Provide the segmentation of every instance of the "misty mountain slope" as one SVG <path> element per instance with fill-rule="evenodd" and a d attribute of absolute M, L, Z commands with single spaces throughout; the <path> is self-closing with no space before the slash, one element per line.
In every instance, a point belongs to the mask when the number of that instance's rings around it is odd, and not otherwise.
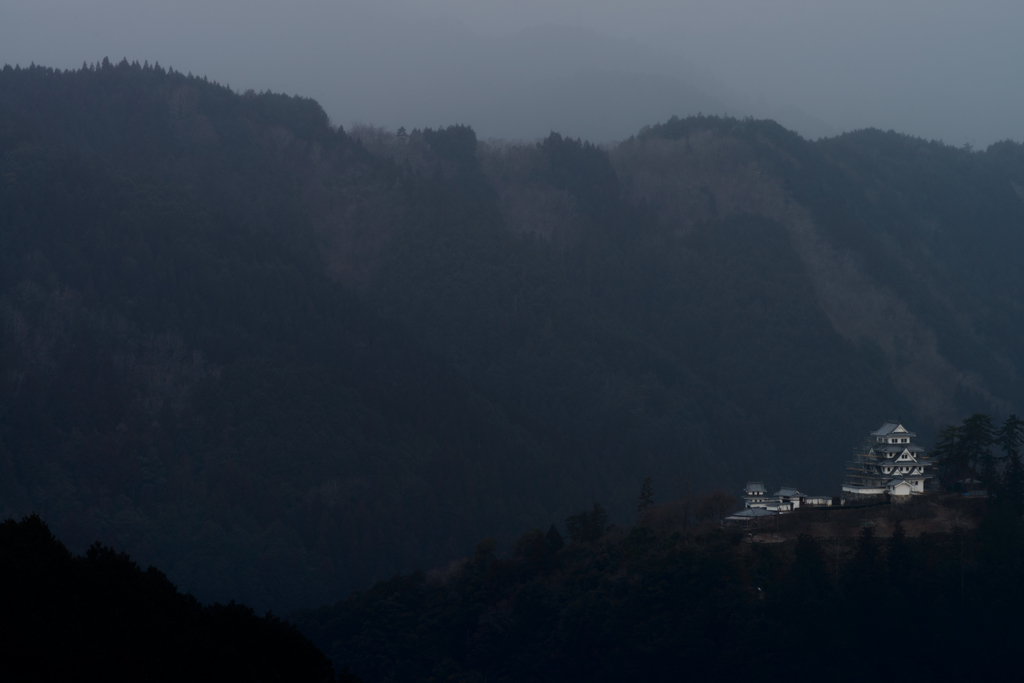
<path fill-rule="evenodd" d="M 38 510 L 74 548 L 100 538 L 167 569 L 170 578 L 204 599 L 239 599 L 278 610 L 330 600 L 377 577 L 462 557 L 485 535 L 506 542 L 525 527 L 551 524 L 599 499 L 618 523 L 630 522 L 641 480 L 652 475 L 659 501 L 720 486 L 735 490 L 749 477 L 830 492 L 838 488 L 847 454 L 879 420 L 896 413 L 926 436 L 952 414 L 1019 406 L 1017 283 L 1020 147 L 1009 143 L 975 154 L 868 131 L 812 144 L 770 122 L 693 117 L 653 127 L 609 151 L 553 134 L 537 145 L 482 144 L 468 127 L 391 132 L 335 129 L 313 100 L 231 91 L 201 79 L 135 65 L 104 65 L 75 72 L 6 69 L 0 76 L 0 221 L 3 391 L 0 395 L 0 503 L 9 514 Z M 975 217 L 981 241 L 965 240 L 966 223 L 950 216 Z M 951 204 L 938 215 L 929 199 L 936 192 Z M 970 273 L 957 266 L 973 247 Z M 936 224 L 942 239 L 925 239 Z"/>
<path fill-rule="evenodd" d="M 563 297 L 571 294 L 570 306 L 553 312 L 547 294 L 528 285 L 533 272 L 509 263 L 508 284 L 495 288 L 495 273 L 446 290 L 424 290 L 457 275 L 473 279 L 479 260 L 454 257 L 470 243 L 466 237 L 439 242 L 443 253 L 420 243 L 393 272 L 382 267 L 372 288 L 375 296 L 394 301 L 431 291 L 434 297 L 389 314 L 408 321 L 496 393 L 495 400 L 524 404 L 522 397 L 542 393 L 546 383 L 558 382 L 579 392 L 566 410 L 543 409 L 548 421 L 533 421 L 568 453 L 583 449 L 583 459 L 607 458 L 611 469 L 633 460 L 633 473 L 645 466 L 667 484 L 680 475 L 703 487 L 708 480 L 699 468 L 713 462 L 715 482 L 758 476 L 800 479 L 807 486 L 834 486 L 842 471 L 842 458 L 861 437 L 862 425 L 879 412 L 911 413 L 911 408 L 878 370 L 873 354 L 837 334 L 815 300 L 813 286 L 786 233 L 776 221 L 747 215 L 713 219 L 697 214 L 700 223 L 686 235 L 663 223 L 660 209 L 631 203 L 621 191 L 632 179 L 617 174 L 607 153 L 554 135 L 539 145 L 483 149 L 480 157 L 507 230 L 540 240 L 526 243 L 548 252 L 546 259 Z M 623 442 L 588 425 L 593 396 L 609 402 L 602 425 L 638 420 Z M 406 142 L 371 136 L 368 145 L 382 156 L 407 159 L 419 142 L 415 136 Z M 634 351 L 617 359 L 590 351 L 622 347 L 614 337 L 595 343 L 602 328 L 628 331 Z M 471 322 L 477 336 L 491 330 L 491 348 L 469 348 L 469 331 L 453 333 L 452 312 Z M 593 310 L 591 329 L 567 328 L 585 306 Z M 550 370 L 544 365 L 565 338 L 575 342 Z M 389 278 L 416 273 L 417 286 L 395 287 Z M 507 326 L 519 306 L 534 314 Z M 657 364 L 637 362 L 638 354 L 654 351 Z M 678 367 L 686 370 L 687 384 L 674 379 Z M 564 381 L 558 379 L 579 363 L 580 369 Z M 715 420 L 718 415 L 735 415 L 729 424 Z M 529 368 L 546 368 L 542 376 L 531 376 Z M 548 406 L 540 396 L 524 403 Z"/>
<path fill-rule="evenodd" d="M 267 153 L 279 140 L 303 139 L 304 103 L 285 107 L 289 128 L 273 127 L 281 100 L 270 97 L 244 99 L 192 79 L 122 66 L 65 75 L 38 70 L 2 74 L 2 319 L 3 323 L 2 504 L 7 515 L 38 509 L 77 547 L 101 537 L 131 548 L 145 561 L 161 561 L 174 579 L 210 599 L 242 598 L 279 609 L 324 600 L 396 569 L 446 561 L 510 518 L 534 523 L 547 482 L 534 467 L 544 449 L 515 427 L 447 362 L 379 318 L 326 277 L 287 175 L 287 155 Z M 323 139 L 326 156 L 352 150 L 343 137 Z M 182 123 L 178 99 L 190 96 L 196 114 Z M 320 112 L 322 124 L 313 132 L 333 137 Z"/>
<path fill-rule="evenodd" d="M 524 525 L 551 523 L 600 498 L 624 518 L 642 476 L 656 473 L 668 491 L 687 484 L 699 490 L 773 460 L 771 446 L 730 402 L 620 320 L 553 252 L 508 233 L 490 183 L 477 166 L 475 136 L 468 128 L 433 133 L 427 154 L 398 165 L 368 154 L 342 132 L 335 132 L 312 101 L 268 95 L 237 95 L 206 81 L 122 63 L 72 73 L 11 69 L 3 73 L 4 231 L 4 506 L 10 515 L 39 509 L 76 548 L 102 537 L 167 568 L 173 579 L 207 599 L 237 598 L 278 609 L 320 601 L 393 571 L 446 562 L 489 533 L 506 538 Z M 325 277 L 329 273 L 355 287 L 370 309 Z M 733 434 L 730 450 L 714 447 L 715 433 Z M 605 181 L 616 182 L 603 154 L 597 156 Z M 379 312 L 400 322 L 405 332 L 379 318 Z"/>
<path fill-rule="evenodd" d="M 807 142 L 769 123 L 696 118 L 654 127 L 615 151 L 623 172 L 633 178 L 632 195 L 661 204 L 666 221 L 685 227 L 701 216 L 754 212 L 785 224 L 812 280 L 819 302 L 837 331 L 854 343 L 869 342 L 883 352 L 891 379 L 925 419 L 939 424 L 982 402 L 1001 412 L 1015 409 L 1021 397 L 1019 336 L 1023 323 L 1019 301 L 1024 289 L 1017 261 L 1023 247 L 1024 203 L 1013 189 L 1021 183 L 1021 145 L 1003 142 L 979 154 L 880 131 L 865 131 L 815 143 Z"/>
<path fill-rule="evenodd" d="M 705 487 L 735 469 L 734 458 L 747 459 L 759 450 L 763 461 L 772 459 L 770 447 L 729 402 L 688 368 L 619 314 L 623 271 L 605 260 L 619 258 L 602 226 L 584 223 L 577 228 L 591 242 L 564 254 L 544 244 L 515 238 L 499 212 L 500 201 L 473 155 L 459 171 L 464 191 L 479 195 L 448 196 L 440 186 L 425 193 L 434 206 L 419 222 L 402 227 L 365 289 L 389 316 L 399 319 L 466 370 L 494 398 L 578 465 L 568 481 L 585 482 L 626 508 L 629 499 L 608 486 L 610 472 L 634 479 L 644 470 L 656 471 L 667 483 L 680 474 Z M 609 184 L 614 194 L 617 182 L 604 154 L 590 148 L 592 158 L 573 158 L 583 147 L 553 138 L 545 143 L 553 156 L 567 155 L 565 167 L 541 168 L 541 177 L 564 177 L 587 191 L 591 182 Z M 724 430 L 733 433 L 734 443 L 724 450 L 711 445 L 711 434 Z M 593 207 L 596 214 L 612 211 L 619 201 L 612 193 L 609 206 Z M 598 164 L 590 170 L 574 162 Z"/>

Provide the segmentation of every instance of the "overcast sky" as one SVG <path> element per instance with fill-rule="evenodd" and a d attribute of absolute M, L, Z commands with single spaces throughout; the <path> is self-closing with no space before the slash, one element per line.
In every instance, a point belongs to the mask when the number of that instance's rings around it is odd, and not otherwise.
<path fill-rule="evenodd" d="M 417 127 L 469 122 L 482 137 L 535 138 L 553 130 L 602 142 L 628 137 L 642 125 L 697 112 L 771 117 L 811 138 L 871 126 L 962 144 L 986 145 L 1006 137 L 1024 142 L 1024 0 L 653 0 L 309 0 L 161 0 L 0 0 L 0 63 L 35 63 L 67 68 L 108 57 L 155 61 L 244 89 L 267 89 L 316 97 L 336 123 Z"/>

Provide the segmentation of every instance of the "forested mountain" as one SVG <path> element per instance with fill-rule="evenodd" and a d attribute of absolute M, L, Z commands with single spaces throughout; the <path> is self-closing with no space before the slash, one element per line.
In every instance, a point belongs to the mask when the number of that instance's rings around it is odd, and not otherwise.
<path fill-rule="evenodd" d="M 154 566 L 144 570 L 123 553 L 97 543 L 82 556 L 73 556 L 37 515 L 17 521 L 10 519 L 0 522 L 0 565 L 4 606 L 0 618 L 0 673 L 6 681 L 56 681 L 77 678 L 111 681 L 172 681 L 197 680 L 244 681 L 302 681 L 322 683 L 335 680 L 328 658 L 292 626 L 272 615 L 257 617 L 250 608 L 237 603 L 202 605 L 190 595 L 180 593 Z M 340 681 L 352 681 L 343 668 Z"/>
<path fill-rule="evenodd" d="M 233 598 L 279 611 L 331 600 L 374 579 L 466 556 L 485 535 L 506 543 L 522 528 L 547 525 L 598 500 L 615 520 L 628 521 L 641 480 L 650 475 L 660 499 L 759 479 L 830 492 L 838 488 L 848 452 L 887 416 L 899 415 L 927 439 L 938 426 L 969 413 L 1020 411 L 1024 285 L 1018 262 L 1024 236 L 1024 148 L 1008 141 L 981 152 L 870 130 L 811 143 L 769 122 L 698 117 L 654 126 L 609 150 L 553 134 L 538 144 L 483 143 L 469 127 L 394 132 L 334 128 L 313 100 L 232 90 L 155 66 L 106 62 L 74 72 L 4 67 L 0 84 L 0 505 L 7 516 L 38 510 L 74 551 L 99 539 L 165 569 L 172 580 L 204 600 Z"/>

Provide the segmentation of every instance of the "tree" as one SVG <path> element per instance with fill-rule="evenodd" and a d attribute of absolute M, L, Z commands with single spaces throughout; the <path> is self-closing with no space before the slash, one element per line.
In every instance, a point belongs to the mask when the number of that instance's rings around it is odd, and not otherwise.
<path fill-rule="evenodd" d="M 545 537 L 545 539 L 552 553 L 556 553 L 563 547 L 564 543 L 562 536 L 555 525 L 552 523 Z"/>
<path fill-rule="evenodd" d="M 888 543 L 886 561 L 890 581 L 893 586 L 904 588 L 907 584 L 907 578 L 909 567 L 908 548 L 906 542 L 906 535 L 901 522 L 897 520 Z"/>
<path fill-rule="evenodd" d="M 823 601 L 829 590 L 829 580 L 821 546 L 813 537 L 807 534 L 799 534 L 795 551 L 795 561 L 790 572 L 789 578 L 793 586 L 794 599 L 805 607 L 812 607 Z"/>
<path fill-rule="evenodd" d="M 995 455 L 991 452 L 991 447 L 996 441 L 996 434 L 993 428 L 991 417 L 980 413 L 976 413 L 962 421 L 960 426 L 951 425 L 940 432 L 933 453 L 940 468 L 940 475 L 947 490 L 969 477 L 980 478 L 987 487 L 994 488 L 998 483 L 998 474 Z"/>
<path fill-rule="evenodd" d="M 689 528 L 691 511 L 693 499 L 689 481 L 688 479 L 684 481 L 681 475 L 678 482 L 679 488 L 679 498 L 682 523 L 684 529 Z"/>
<path fill-rule="evenodd" d="M 955 425 L 949 425 L 939 433 L 932 454 L 939 468 L 940 478 L 944 487 L 948 490 L 957 482 L 965 478 L 969 468 L 965 450 L 963 446 L 963 437 L 961 428 Z"/>
<path fill-rule="evenodd" d="M 855 553 L 848 565 L 848 574 L 847 579 L 848 597 L 853 601 L 853 605 L 864 609 L 863 599 L 882 593 L 882 576 L 879 565 L 879 544 L 874 535 L 873 527 L 868 526 L 863 528 L 858 538 Z"/>
<path fill-rule="evenodd" d="M 985 486 L 991 490 L 996 488 L 998 484 L 998 473 L 996 467 L 996 459 L 990 447 L 996 442 L 991 416 L 980 413 L 976 413 L 963 421 L 962 430 L 964 446 L 968 464 L 981 479 Z"/>
<path fill-rule="evenodd" d="M 1006 463 L 1003 475 L 1003 492 L 1008 508 L 1018 517 L 1024 513 L 1024 466 L 1021 461 L 1020 449 L 1024 439 L 1024 423 L 1013 413 L 1006 420 L 997 435 L 997 441 L 1001 445 Z"/>
<path fill-rule="evenodd" d="M 485 568 L 491 564 L 495 558 L 495 553 L 497 549 L 497 541 L 493 538 L 486 538 L 479 541 L 476 547 L 474 555 L 474 563 L 481 568 Z"/>
<path fill-rule="evenodd" d="M 566 518 L 566 529 L 571 541 L 578 543 L 593 541 L 598 539 L 606 532 L 608 516 L 600 504 L 595 502 L 591 511 L 585 510 Z"/>
<path fill-rule="evenodd" d="M 1011 414 L 1004 422 L 1003 426 L 999 429 L 995 436 L 995 441 L 1000 445 L 1003 450 L 1005 458 L 1014 455 L 1019 455 L 1021 446 L 1024 442 L 1024 421 L 1020 420 L 1015 414 Z"/>
<path fill-rule="evenodd" d="M 721 521 L 726 515 L 737 503 L 737 499 L 726 492 L 721 490 L 715 490 L 698 500 L 695 509 L 694 513 L 698 523 L 706 521 Z"/>
<path fill-rule="evenodd" d="M 641 514 L 645 513 L 653 504 L 652 477 L 646 477 L 643 482 L 638 501 L 637 512 Z"/>
<path fill-rule="evenodd" d="M 844 539 L 838 536 L 832 536 L 827 539 L 825 548 L 827 553 L 828 559 L 832 567 L 834 581 L 838 584 L 839 578 L 839 570 L 849 553 L 849 550 Z"/>
<path fill-rule="evenodd" d="M 517 539 L 513 552 L 514 556 L 524 558 L 532 569 L 544 569 L 550 567 L 551 559 L 554 552 L 544 533 L 538 529 L 534 528 L 529 530 Z"/>

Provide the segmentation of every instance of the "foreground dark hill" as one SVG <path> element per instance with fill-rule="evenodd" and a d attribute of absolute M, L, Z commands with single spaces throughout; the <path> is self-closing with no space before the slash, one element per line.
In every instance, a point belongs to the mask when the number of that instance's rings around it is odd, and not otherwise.
<path fill-rule="evenodd" d="M 247 681 L 303 681 L 321 683 L 335 680 L 329 660 L 292 626 L 273 616 L 257 617 L 249 607 L 234 603 L 203 606 L 190 595 L 180 593 L 154 566 L 144 571 L 125 554 L 95 543 L 84 556 L 73 556 L 37 516 L 0 522 L 0 592 L 5 606 L 0 614 L 0 676 L 11 681 L 59 681 L 77 678 L 112 681 L 175 681 L 198 680 Z M 343 672 L 342 681 L 351 679 Z"/>
<path fill-rule="evenodd" d="M 468 555 L 478 538 L 549 524 L 598 499 L 624 521 L 644 476 L 653 476 L 658 498 L 742 483 L 748 477 L 834 492 L 849 450 L 887 415 L 898 414 L 925 436 L 963 413 L 1019 410 L 1022 320 L 1020 259 L 1024 217 L 1024 150 L 1010 142 L 977 153 L 872 130 L 811 144 L 769 122 L 696 118 L 654 126 L 609 152 L 553 134 L 539 145 L 481 144 L 469 127 L 396 133 L 335 130 L 312 100 L 230 91 L 211 82 L 146 66 L 105 64 L 73 73 L 7 68 L 0 75 L 0 363 L 0 504 L 11 514 L 39 510 L 74 549 L 100 538 L 166 569 L 172 579 L 204 600 L 235 598 L 280 609 L 326 601 L 379 577 Z"/>

